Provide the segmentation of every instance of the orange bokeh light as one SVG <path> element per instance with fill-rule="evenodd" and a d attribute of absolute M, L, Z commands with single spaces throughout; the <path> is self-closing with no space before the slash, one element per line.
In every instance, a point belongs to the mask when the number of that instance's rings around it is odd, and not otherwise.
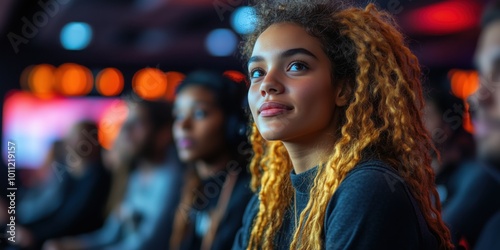
<path fill-rule="evenodd" d="M 463 118 L 463 125 L 464 129 L 470 133 L 474 133 L 474 129 L 472 121 L 470 116 L 469 109 L 470 107 L 468 103 L 467 102 L 463 102 L 465 103 L 465 110 Z"/>
<path fill-rule="evenodd" d="M 479 77 L 477 71 L 455 70 L 451 70 L 449 73 L 449 78 L 451 82 L 451 89 L 453 94 L 461 99 L 465 100 L 478 89 L 479 85 Z"/>
<path fill-rule="evenodd" d="M 158 69 L 154 68 L 147 68 L 137 71 L 132 80 L 132 87 L 135 93 L 140 97 L 147 100 L 154 100 L 162 98 L 166 95 L 167 89 L 167 78 L 166 74 L 162 71 Z"/>
<path fill-rule="evenodd" d="M 177 87 L 182 81 L 185 77 L 185 75 L 179 72 L 173 71 L 171 71 L 166 73 L 167 81 L 168 82 L 167 87 L 166 95 L 165 97 L 168 101 L 173 102 L 175 98 L 175 91 Z"/>
<path fill-rule="evenodd" d="M 20 78 L 20 85 L 22 90 L 26 91 L 30 91 L 30 89 L 28 81 L 29 77 L 31 73 L 35 67 L 35 65 L 31 65 L 27 67 L 22 71 Z"/>
<path fill-rule="evenodd" d="M 92 74 L 89 69 L 83 66 L 77 64 L 71 63 L 67 63 L 60 66 L 56 71 L 55 77 L 56 81 L 56 85 L 59 92 L 64 95 L 71 96 L 78 96 L 87 95 L 92 90 L 93 84 L 93 79 Z"/>
<path fill-rule="evenodd" d="M 124 87 L 124 79 L 122 73 L 118 69 L 114 68 L 106 68 L 99 72 L 96 78 L 96 88 L 99 93 L 104 96 L 115 96 L 121 93 Z"/>
<path fill-rule="evenodd" d="M 124 100 L 118 100 L 106 110 L 104 112 L 102 117 L 98 123 L 99 127 L 98 134 L 98 139 L 101 145 L 108 150 L 111 149 L 127 116 L 128 112 L 128 108 Z"/>
<path fill-rule="evenodd" d="M 23 78 L 27 78 L 27 85 L 30 90 L 36 95 L 40 97 L 51 97 L 54 93 L 54 86 L 55 80 L 54 76 L 56 69 L 54 66 L 47 64 L 41 64 L 35 66 L 31 68 L 29 67 L 25 70 L 21 76 L 21 81 L 23 81 Z"/>
<path fill-rule="evenodd" d="M 469 70 L 451 70 L 448 75 L 451 83 L 451 89 L 453 94 L 464 101 L 465 106 L 466 110 L 463 117 L 463 126 L 466 131 L 473 133 L 474 130 L 468 110 L 469 106 L 466 100 L 471 95 L 476 92 L 479 87 L 479 76 L 477 71 Z"/>

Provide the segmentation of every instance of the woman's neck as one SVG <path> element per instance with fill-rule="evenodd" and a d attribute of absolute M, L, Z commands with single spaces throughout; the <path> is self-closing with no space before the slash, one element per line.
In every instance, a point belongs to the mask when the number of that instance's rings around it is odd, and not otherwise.
<path fill-rule="evenodd" d="M 213 159 L 200 160 L 195 163 L 195 167 L 201 179 L 207 179 L 213 176 L 216 176 L 219 172 L 224 171 L 225 171 L 227 167 L 227 163 L 231 160 L 231 157 L 229 153 L 225 153 L 217 157 L 211 158 Z"/>
<path fill-rule="evenodd" d="M 334 136 L 323 133 L 316 136 L 311 136 L 305 139 L 298 141 L 291 141 L 283 142 L 286 148 L 292 162 L 293 167 L 296 174 L 302 173 L 318 165 L 322 161 L 324 161 L 329 158 L 333 151 L 333 146 L 335 141 Z"/>
<path fill-rule="evenodd" d="M 298 137 L 291 140 L 283 141 L 283 143 L 286 148 L 292 162 L 293 167 L 296 174 L 302 173 L 328 160 L 333 153 L 333 149 L 338 136 L 336 132 L 338 128 L 340 116 L 343 112 L 337 108 L 335 109 L 334 115 L 327 126 L 320 130 L 314 133 Z"/>

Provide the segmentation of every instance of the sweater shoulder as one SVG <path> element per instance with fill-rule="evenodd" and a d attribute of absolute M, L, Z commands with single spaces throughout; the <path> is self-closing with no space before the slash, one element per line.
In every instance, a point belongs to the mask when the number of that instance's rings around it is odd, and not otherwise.
<path fill-rule="evenodd" d="M 428 230 L 425 225 L 419 225 L 422 221 L 421 214 L 403 179 L 398 175 L 396 171 L 383 162 L 375 161 L 368 161 L 358 165 L 348 174 L 329 201 L 325 216 L 325 243 L 328 249 L 349 246 L 341 249 L 364 249 L 376 246 L 376 249 L 402 249 L 408 246 L 409 241 L 418 249 L 422 247 L 423 241 L 420 227 L 424 226 L 424 230 Z M 431 242 L 433 237 L 428 237 Z"/>
<path fill-rule="evenodd" d="M 410 197 L 404 180 L 400 177 L 396 171 L 383 162 L 377 161 L 369 161 L 360 164 L 350 171 L 341 183 L 331 199 L 329 206 L 339 202 L 344 206 L 358 206 L 362 204 L 370 203 L 370 209 L 378 208 L 378 204 L 399 204 L 396 202 L 401 202 L 410 204 Z"/>

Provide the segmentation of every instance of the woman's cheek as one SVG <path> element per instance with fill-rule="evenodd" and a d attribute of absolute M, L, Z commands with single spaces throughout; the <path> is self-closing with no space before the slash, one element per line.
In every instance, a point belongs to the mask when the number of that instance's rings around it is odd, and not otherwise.
<path fill-rule="evenodd" d="M 258 85 L 254 85 L 250 87 L 248 94 L 248 100 L 250 109 L 252 113 L 253 118 L 256 119 L 257 119 L 257 114 L 258 106 L 257 108 L 259 97 L 259 92 Z"/>

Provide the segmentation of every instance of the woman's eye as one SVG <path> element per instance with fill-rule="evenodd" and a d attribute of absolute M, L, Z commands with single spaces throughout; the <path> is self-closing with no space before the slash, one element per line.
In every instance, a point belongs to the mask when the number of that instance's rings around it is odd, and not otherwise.
<path fill-rule="evenodd" d="M 203 119 L 207 116 L 207 112 L 206 112 L 203 110 L 195 110 L 194 114 L 193 112 L 193 117 L 196 119 Z"/>
<path fill-rule="evenodd" d="M 264 74 L 263 70 L 259 69 L 255 69 L 251 71 L 250 74 L 250 78 L 258 78 L 263 76 Z"/>
<path fill-rule="evenodd" d="M 298 62 L 294 62 L 289 66 L 288 71 L 300 71 L 308 69 L 308 68 L 304 63 Z"/>

